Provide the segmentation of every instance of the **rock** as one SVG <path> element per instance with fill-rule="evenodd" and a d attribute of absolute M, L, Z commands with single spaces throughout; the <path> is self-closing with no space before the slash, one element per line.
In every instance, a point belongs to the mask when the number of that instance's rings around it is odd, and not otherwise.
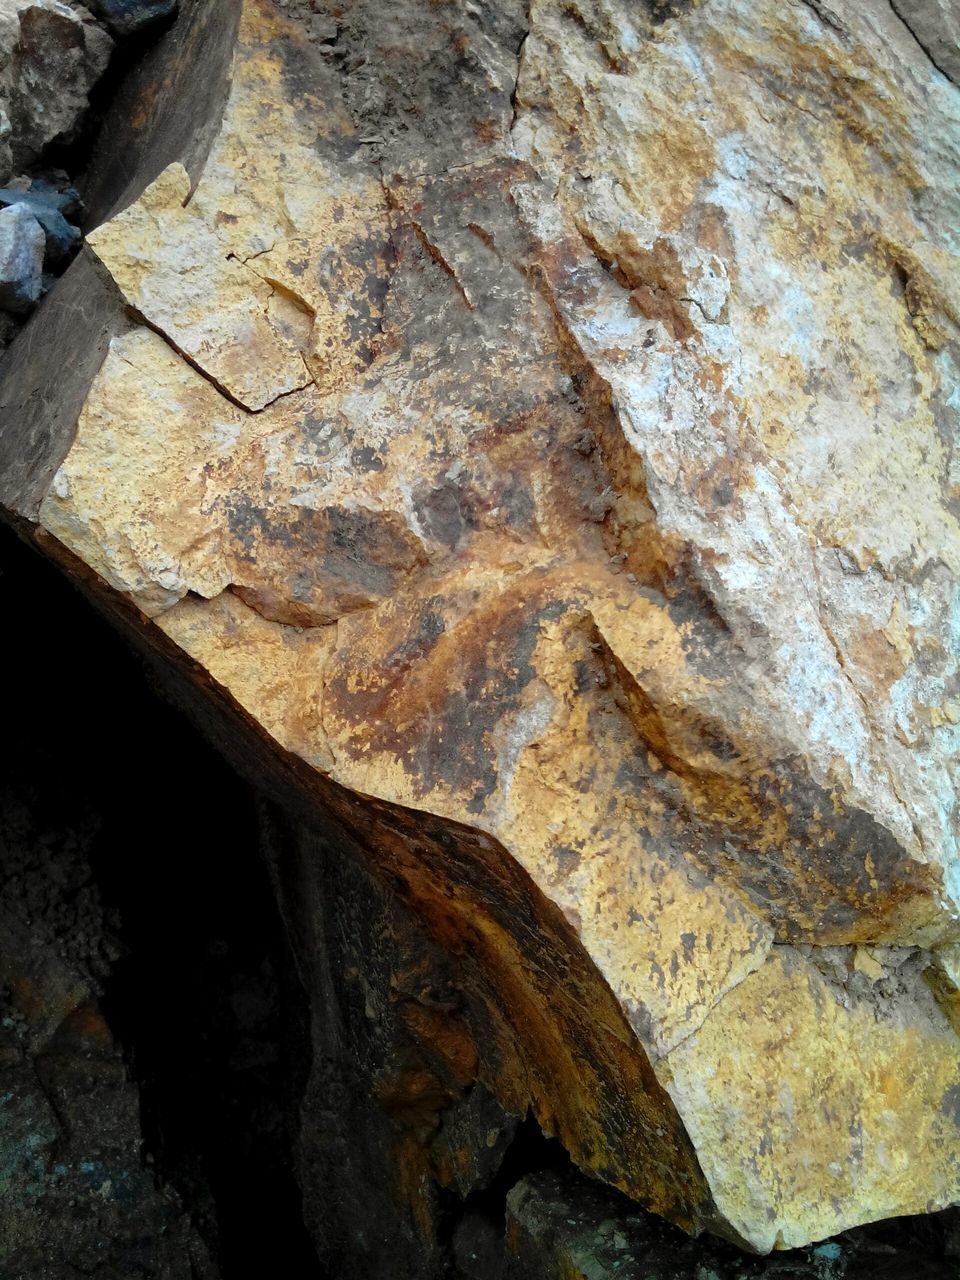
<path fill-rule="evenodd" d="M 634 1211 L 573 1174 L 550 1171 L 526 1176 L 511 1189 L 507 1197 L 504 1251 L 508 1259 L 507 1280 L 549 1280 L 561 1276 L 566 1280 L 724 1280 L 745 1280 L 749 1273 L 760 1275 L 767 1270 L 748 1263 L 744 1270 L 727 1264 L 733 1259 L 708 1241 L 692 1242 L 667 1231 L 651 1219 Z M 808 1276 L 813 1280 L 840 1280 L 842 1269 L 821 1274 L 795 1266 L 787 1273 L 795 1280 Z M 775 1263 L 769 1270 L 774 1277 L 779 1271 Z"/>
<path fill-rule="evenodd" d="M 65 219 L 62 209 L 76 208 L 79 198 L 75 190 L 69 189 L 65 192 L 59 192 L 53 187 L 36 180 L 26 192 L 12 188 L 0 188 L 0 206 L 21 205 L 27 208 L 46 233 L 45 261 L 48 266 L 58 265 L 79 243 L 81 238 L 80 230 Z"/>
<path fill-rule="evenodd" d="M 52 0 L 0 0 L 0 108 L 9 124 L 9 136 L 0 143 L 0 183 L 6 183 L 13 167 L 26 169 L 50 143 L 69 143 L 75 138 L 89 105 L 89 93 L 107 67 L 114 43 L 86 9 Z"/>
<path fill-rule="evenodd" d="M 24 314 L 30 311 L 43 292 L 42 268 L 46 241 L 43 229 L 35 218 L 29 205 L 20 202 L 0 210 L 0 309 L 17 314 Z"/>
<path fill-rule="evenodd" d="M 10 142 L 12 128 L 9 117 L 4 109 L 0 108 L 0 176 L 9 174 L 12 170 L 13 163 Z M 0 52 L 0 70 L 2 70 L 3 54 Z M 0 33 L 4 30 L 0 26 Z"/>
<path fill-rule="evenodd" d="M 49 177 L 39 177 L 19 180 L 26 181 L 26 188 L 31 198 L 52 208 L 75 221 L 79 218 L 83 211 L 83 205 L 78 192 L 70 183 L 67 174 L 61 170 L 52 170 Z M 12 185 L 16 187 L 19 183 L 15 181 Z"/>
<path fill-rule="evenodd" d="M 312 42 L 299 13 L 247 2 L 222 127 L 205 162 L 145 172 L 143 195 L 91 234 L 89 245 L 138 322 L 116 315 L 103 365 L 66 384 L 77 431 L 7 428 L 11 484 L 0 496 L 94 592 L 178 680 L 225 750 L 296 813 L 295 865 L 320 867 L 327 846 L 419 924 L 438 949 L 452 1020 L 416 999 L 416 1043 L 395 1060 L 373 1031 L 366 1056 L 391 1140 L 402 1221 L 420 1224 L 425 1274 L 436 1264 L 436 1187 L 453 1194 L 467 1143 L 441 1154 L 446 1115 L 481 1084 L 505 1118 L 532 1113 L 578 1166 L 691 1231 L 710 1229 L 759 1252 L 797 1247 L 880 1217 L 927 1212 L 959 1201 L 960 1078 L 952 952 L 960 932 L 960 860 L 956 843 L 958 487 L 956 456 L 958 96 L 884 0 L 670 6 L 576 2 L 469 4 L 338 7 L 335 43 Z M 347 944 L 317 936 L 323 877 L 291 898 L 292 933 L 320 1011 Z M 323 1205 L 332 1182 L 321 1077 L 305 1099 L 308 1206 Z M 386 906 L 359 919 L 344 971 L 370 967 Z M 392 982 L 381 972 L 343 1002 L 379 1027 Z M 15 348 L 9 374 L 18 410 L 35 399 Z"/>
<path fill-rule="evenodd" d="M 944 1214 L 933 1220 L 925 1234 L 921 1224 L 900 1223 L 902 1235 L 877 1236 L 868 1229 L 848 1233 L 840 1240 L 763 1259 L 746 1257 L 716 1240 L 689 1241 L 569 1171 L 535 1173 L 520 1180 L 507 1195 L 505 1244 L 506 1280 L 628 1280 L 875 1280 L 879 1277 L 894 1280 L 903 1275 L 905 1263 L 918 1280 L 952 1280 L 955 1270 L 948 1254 L 950 1226 Z"/>
<path fill-rule="evenodd" d="M 126 36 L 140 32 L 175 14 L 178 8 L 178 0 L 91 0 L 91 8 L 102 17 L 111 31 L 118 36 Z"/>
<path fill-rule="evenodd" d="M 890 0 L 894 9 L 935 66 L 955 84 L 960 85 L 960 13 L 950 0 Z"/>

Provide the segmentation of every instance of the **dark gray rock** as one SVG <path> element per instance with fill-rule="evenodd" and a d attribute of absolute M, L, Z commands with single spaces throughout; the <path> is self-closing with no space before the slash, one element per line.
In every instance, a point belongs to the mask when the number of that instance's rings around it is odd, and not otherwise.
<path fill-rule="evenodd" d="M 84 7 L 73 8 L 56 0 L 34 0 L 19 7 L 0 29 L 0 63 L 8 62 L 8 103 L 4 103 L 10 126 L 9 146 L 13 164 L 22 169 L 33 163 L 50 143 L 68 144 L 76 138 L 89 108 L 89 93 L 107 67 L 113 47 L 111 37 Z M 0 179 L 9 176 L 0 170 Z"/>
<path fill-rule="evenodd" d="M 22 205 L 27 208 L 43 229 L 46 237 L 44 261 L 46 266 L 57 266 L 79 243 L 81 235 L 78 227 L 72 225 L 64 215 L 64 210 L 76 210 L 79 206 L 79 199 L 75 190 L 71 188 L 60 193 L 53 185 L 41 180 L 35 180 L 26 192 L 13 188 L 0 188 L 0 207 Z"/>
<path fill-rule="evenodd" d="M 100 16 L 115 35 L 125 36 L 137 33 L 175 14 L 178 7 L 178 0 L 92 0 L 89 7 Z"/>
<path fill-rule="evenodd" d="M 956 1280 L 957 1268 L 950 1252 L 957 1211 L 864 1226 L 806 1248 L 773 1253 L 767 1257 L 749 1256 L 726 1242 L 708 1235 L 692 1239 L 610 1190 L 569 1168 L 532 1173 L 519 1180 L 507 1195 L 505 1242 L 506 1280 L 692 1280 L 905 1280 Z M 462 1280 L 474 1280 L 470 1270 L 462 1267 Z"/>
<path fill-rule="evenodd" d="M 42 272 L 46 241 L 44 231 L 27 204 L 20 202 L 0 210 L 0 309 L 17 314 L 26 314 L 31 310 L 43 292 Z"/>
<path fill-rule="evenodd" d="M 77 221 L 82 211 L 82 203 L 78 192 L 74 186 L 70 185 L 66 174 L 60 170 L 52 170 L 54 181 L 50 177 L 20 178 L 12 186 L 24 185 L 31 198 L 55 209 L 73 221 Z"/>

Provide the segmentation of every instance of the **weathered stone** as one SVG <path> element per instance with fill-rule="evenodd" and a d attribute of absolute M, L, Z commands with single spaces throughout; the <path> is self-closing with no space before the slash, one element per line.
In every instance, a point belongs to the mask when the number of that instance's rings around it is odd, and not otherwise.
<path fill-rule="evenodd" d="M 960 1064 L 948 957 L 960 931 L 960 860 L 956 846 L 958 486 L 956 461 L 958 96 L 885 2 L 640 6 L 609 0 L 492 5 L 482 24 L 472 3 L 330 6 L 337 37 L 321 47 L 290 12 L 249 0 L 221 130 L 201 172 L 171 165 L 89 242 L 141 324 L 116 328 L 61 466 L 39 502 L 40 526 L 153 621 L 149 644 L 175 643 L 270 739 L 326 822 L 357 844 L 449 952 L 490 1051 L 473 1071 L 506 1116 L 532 1111 L 581 1166 L 691 1229 L 708 1226 L 761 1251 L 796 1246 L 882 1215 L 922 1212 L 958 1201 Z M 432 1089 L 408 1075 L 384 1085 L 383 1108 L 406 1127 Z M 432 1228 L 424 1158 L 411 1138 L 400 1193 Z"/>
<path fill-rule="evenodd" d="M 42 270 L 46 241 L 43 229 L 26 203 L 20 202 L 0 210 L 0 309 L 17 314 L 27 313 L 34 307 L 43 290 Z"/>
<path fill-rule="evenodd" d="M 113 47 L 110 37 L 86 9 L 52 0 L 0 0 L 0 108 L 9 122 L 9 135 L 2 145 L 10 151 L 0 154 L 0 185 L 8 181 L 13 165 L 19 170 L 31 164 L 45 147 L 54 142 L 68 143 L 74 139 L 87 111 L 89 92 L 105 70 Z"/>
<path fill-rule="evenodd" d="M 91 0 L 90 7 L 104 19 L 111 31 L 120 36 L 126 36 L 140 32 L 165 19 L 171 18 L 177 12 L 178 0 Z"/>
<path fill-rule="evenodd" d="M 12 171 L 13 161 L 10 140 L 12 129 L 9 118 L 5 110 L 0 106 L 0 175 L 5 181 Z M 3 56 L 0 52 L 0 61 Z"/>
<path fill-rule="evenodd" d="M 50 266 L 58 265 L 67 254 L 79 244 L 81 234 L 78 227 L 68 222 L 61 209 L 70 207 L 77 200 L 76 191 L 59 192 L 45 184 L 34 182 L 25 192 L 14 188 L 0 188 L 0 208 L 18 204 L 27 208 L 45 232 L 45 263 Z"/>
<path fill-rule="evenodd" d="M 50 758 L 22 748 L 12 727 L 4 744 L 0 809 L 0 1274 L 19 1280 L 69 1280 L 83 1274 L 150 1277 L 159 1280 L 216 1280 L 217 1271 L 173 1191 L 160 1188 L 141 1156 L 143 1138 L 139 1094 L 103 1009 L 104 981 L 118 954 L 118 941 L 91 874 L 100 817 L 76 792 L 73 783 L 50 771 Z M 10 610 L 8 639 L 18 648 L 23 638 Z"/>
<path fill-rule="evenodd" d="M 763 1259 L 747 1257 L 715 1240 L 688 1241 L 631 1207 L 627 1201 L 607 1194 L 570 1171 L 537 1173 L 521 1180 L 508 1194 L 505 1241 L 500 1254 L 506 1261 L 505 1280 L 663 1280 L 881 1280 L 899 1280 L 906 1268 L 919 1280 L 952 1280 L 956 1268 L 943 1248 L 950 1229 L 945 1216 L 925 1238 L 921 1230 L 911 1240 L 908 1222 L 900 1251 L 882 1238 L 874 1238 L 869 1230 L 848 1233 L 840 1240 Z"/>

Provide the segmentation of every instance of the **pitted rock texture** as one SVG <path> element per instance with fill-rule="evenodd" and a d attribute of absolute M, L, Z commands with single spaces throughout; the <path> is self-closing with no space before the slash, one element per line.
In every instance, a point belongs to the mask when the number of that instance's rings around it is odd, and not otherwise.
<path fill-rule="evenodd" d="M 377 801 L 425 813 L 452 848 L 447 865 L 408 815 L 368 842 L 389 875 L 447 897 L 460 927 L 483 898 L 471 869 L 503 879 L 505 910 L 473 946 L 499 1038 L 485 1082 L 514 1115 L 527 1104 L 579 1164 L 690 1228 L 708 1225 L 761 1251 L 800 1245 L 869 1219 L 941 1208 L 960 1199 L 960 1056 L 955 1023 L 960 870 L 956 836 L 958 677 L 957 243 L 960 97 L 887 2 L 634 4 L 619 0 L 417 3 L 289 6 L 246 0 L 223 126 L 201 173 L 172 165 L 89 241 L 129 308 L 86 399 L 73 443 L 39 507 L 39 523 L 186 652 L 284 749 L 365 802 L 324 791 L 345 815 Z M 437 907 L 434 930 L 459 936 Z"/>
<path fill-rule="evenodd" d="M 13 172 L 25 169 L 52 143 L 71 143 L 77 135 L 89 104 L 89 94 L 106 69 L 114 43 L 86 7 L 57 0 L 0 0 L 0 185 L 5 185 Z"/>
<path fill-rule="evenodd" d="M 0 210 L 0 309 L 13 313 L 29 312 L 39 298 L 43 287 L 42 274 L 45 245 L 45 233 L 26 203 L 17 203 Z"/>
<path fill-rule="evenodd" d="M 101 820 L 60 765 L 63 757 L 44 755 L 14 727 L 3 752 L 3 780 L 0 786 L 0 1240 L 0 1275 L 21 1280 L 72 1280 L 83 1275 L 142 1277 L 147 1280 L 217 1280 L 219 1274 L 174 1190 L 160 1187 L 144 1159 L 140 1097 L 104 1007 L 104 989 L 119 952 L 115 917 L 103 904 L 92 869 Z"/>

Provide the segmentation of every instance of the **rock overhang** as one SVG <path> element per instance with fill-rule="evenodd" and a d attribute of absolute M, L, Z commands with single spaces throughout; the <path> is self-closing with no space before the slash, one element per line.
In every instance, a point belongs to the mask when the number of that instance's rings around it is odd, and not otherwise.
<path fill-rule="evenodd" d="M 576 950 L 579 998 L 555 1022 L 588 1044 L 606 1018 L 605 1048 L 539 1079 L 528 1051 L 523 1076 L 541 1117 L 582 1165 L 689 1225 L 709 1224 L 760 1250 L 803 1243 L 876 1216 L 921 1211 L 957 1200 L 957 1046 L 947 954 L 958 933 L 954 821 L 957 720 L 955 411 L 956 307 L 950 288 L 949 184 L 956 174 L 957 98 L 885 12 L 872 25 L 847 5 L 827 24 L 807 6 L 762 6 L 754 23 L 735 4 L 696 6 L 652 27 L 613 4 L 504 6 L 491 35 L 466 5 L 379 35 L 360 3 L 341 24 L 342 66 L 267 1 L 245 5 L 224 123 L 200 174 L 168 167 L 136 202 L 91 235 L 91 246 L 137 322 L 113 337 L 65 457 L 40 505 L 39 522 L 192 657 L 285 749 L 351 792 L 439 818 L 499 851 L 491 882 L 513 860 L 526 896 L 555 912 L 551 926 L 491 925 L 484 955 L 529 1022 L 531 1043 L 560 1052 L 535 948 Z M 409 830 L 384 856 L 429 898 Z M 349 78 L 360 49 L 384 40 L 382 78 Z M 450 44 L 463 91 L 452 104 L 436 61 Z M 490 887 L 460 905 L 482 915 Z M 457 130 L 434 134 L 443 111 Z"/>

